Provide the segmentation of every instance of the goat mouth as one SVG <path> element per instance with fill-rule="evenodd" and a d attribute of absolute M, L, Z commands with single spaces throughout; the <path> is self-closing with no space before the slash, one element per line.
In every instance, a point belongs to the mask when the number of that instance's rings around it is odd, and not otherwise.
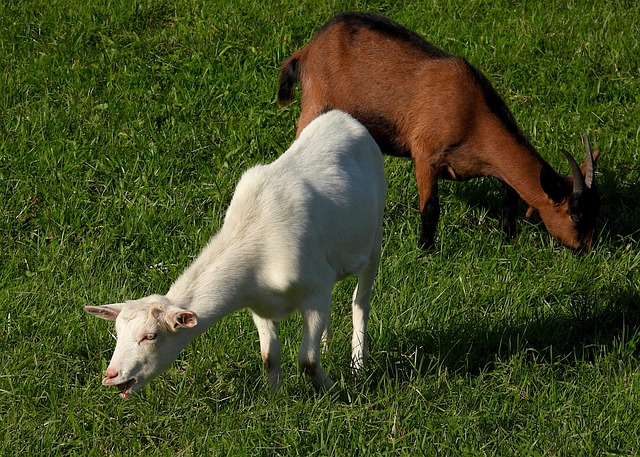
<path fill-rule="evenodd" d="M 136 383 L 137 382 L 135 378 L 133 378 L 123 383 L 115 385 L 116 388 L 120 391 L 119 394 L 121 398 L 125 399 L 125 400 L 129 398 L 133 391 L 132 388 Z"/>

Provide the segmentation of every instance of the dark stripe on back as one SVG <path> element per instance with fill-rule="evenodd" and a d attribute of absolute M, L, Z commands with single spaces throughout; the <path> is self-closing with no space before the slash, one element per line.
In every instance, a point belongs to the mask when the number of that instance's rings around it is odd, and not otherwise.
<path fill-rule="evenodd" d="M 345 23 L 357 28 L 366 28 L 396 39 L 409 43 L 422 50 L 429 56 L 433 58 L 444 58 L 449 56 L 447 54 L 430 43 L 418 34 L 396 23 L 385 17 L 373 13 L 357 12 L 346 12 L 338 14 L 334 17 L 319 30 L 322 31 L 338 23 Z"/>

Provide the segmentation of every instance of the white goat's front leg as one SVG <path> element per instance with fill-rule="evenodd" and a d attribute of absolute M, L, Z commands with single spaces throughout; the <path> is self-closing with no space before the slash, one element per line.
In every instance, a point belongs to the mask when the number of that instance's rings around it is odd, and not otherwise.
<path fill-rule="evenodd" d="M 327 326 L 324 330 L 322 334 L 321 345 L 323 354 L 328 351 L 329 345 L 329 343 L 333 335 L 332 332 L 330 320 L 327 324 Z"/>
<path fill-rule="evenodd" d="M 366 362 L 367 338 L 367 326 L 370 310 L 370 302 L 372 290 L 380 259 L 380 243 L 378 240 L 375 244 L 376 248 L 372 251 L 368 265 L 358 274 L 358 282 L 353 294 L 352 307 L 353 330 L 352 341 L 352 353 L 351 362 L 353 372 L 358 372 L 364 367 Z M 381 238 L 381 228 L 378 237 Z"/>
<path fill-rule="evenodd" d="M 253 319 L 259 334 L 261 353 L 261 357 L 267 374 L 269 387 L 271 391 L 276 392 L 282 383 L 281 358 L 281 348 L 278 333 L 278 326 L 277 322 L 263 318 L 252 312 Z"/>
<path fill-rule="evenodd" d="M 331 294 L 330 290 L 328 294 L 320 295 L 314 297 L 301 308 L 303 320 L 303 330 L 302 339 L 298 355 L 298 364 L 301 370 L 310 377 L 313 384 L 317 391 L 328 390 L 333 386 L 333 382 L 324 372 L 320 364 L 321 343 L 323 336 L 330 327 L 330 314 Z"/>
<path fill-rule="evenodd" d="M 366 355 L 367 335 L 366 330 L 370 308 L 369 304 L 370 290 L 367 294 L 366 289 L 360 278 L 353 295 L 352 310 L 353 330 L 351 350 L 351 365 L 353 372 L 357 372 L 363 368 L 366 362 Z"/>

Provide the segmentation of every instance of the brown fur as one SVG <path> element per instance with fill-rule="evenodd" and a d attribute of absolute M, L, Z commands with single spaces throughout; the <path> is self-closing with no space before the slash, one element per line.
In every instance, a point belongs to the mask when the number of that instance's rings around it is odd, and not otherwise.
<path fill-rule="evenodd" d="M 460 181 L 482 176 L 493 176 L 505 184 L 507 200 L 503 217 L 503 228 L 508 235 L 514 234 L 518 195 L 530 205 L 529 214 L 537 210 L 549 232 L 568 247 L 590 249 L 593 242 L 593 228 L 598 197 L 594 187 L 585 189 L 578 209 L 572 191 L 573 177 L 558 176 L 540 156 L 519 129 L 510 111 L 485 77 L 462 58 L 445 54 L 413 32 L 377 15 L 362 13 L 344 13 L 337 16 L 319 30 L 308 45 L 291 55 L 281 66 L 278 100 L 281 105 L 292 100 L 295 83 L 300 82 L 302 111 L 298 123 L 297 135 L 323 110 L 336 108 L 350 113 L 367 127 L 385 153 L 412 158 L 414 162 L 422 220 L 421 246 L 427 247 L 432 244 L 439 213 L 437 190 L 438 177 Z"/>

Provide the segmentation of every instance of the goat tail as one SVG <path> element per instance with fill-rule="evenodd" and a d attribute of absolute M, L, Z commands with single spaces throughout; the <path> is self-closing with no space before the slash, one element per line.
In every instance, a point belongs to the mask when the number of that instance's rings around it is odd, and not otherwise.
<path fill-rule="evenodd" d="M 277 103 L 279 106 L 283 106 L 291 102 L 294 97 L 294 89 L 296 84 L 300 79 L 300 63 L 298 57 L 293 54 L 282 63 L 279 74 L 279 85 L 277 95 Z"/>

